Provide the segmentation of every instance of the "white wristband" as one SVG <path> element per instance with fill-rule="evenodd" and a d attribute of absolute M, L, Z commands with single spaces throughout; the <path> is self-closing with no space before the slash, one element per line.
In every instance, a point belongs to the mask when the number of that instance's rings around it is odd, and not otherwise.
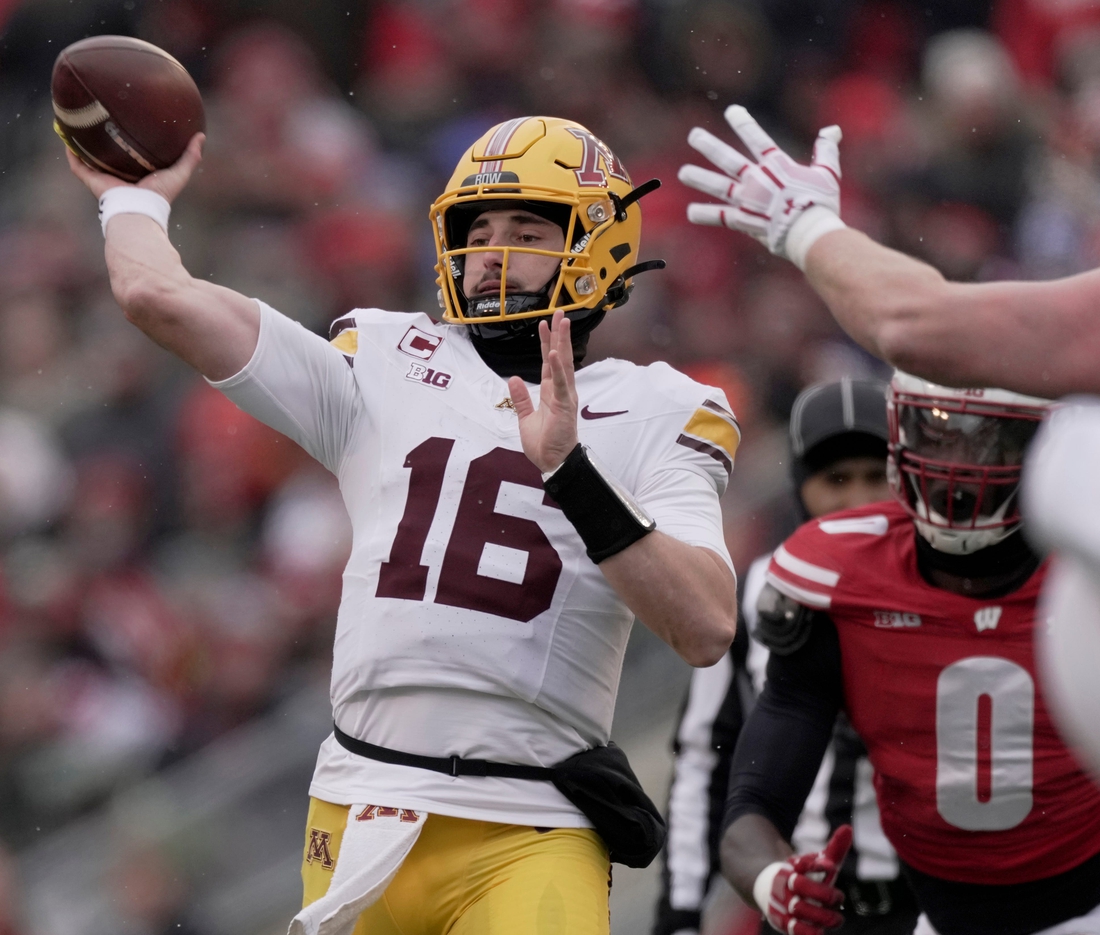
<path fill-rule="evenodd" d="M 788 865 L 783 861 L 777 861 L 764 868 L 758 875 L 753 885 L 752 894 L 760 912 L 766 916 L 775 878 L 781 869 Z"/>
<path fill-rule="evenodd" d="M 104 192 L 99 201 L 99 216 L 103 233 L 106 237 L 108 221 L 118 214 L 140 214 L 152 218 L 167 234 L 170 211 L 170 203 L 161 195 L 151 190 L 127 185 L 114 187 Z"/>
<path fill-rule="evenodd" d="M 826 207 L 815 205 L 805 210 L 792 224 L 786 238 L 784 249 L 786 255 L 799 269 L 804 271 L 806 257 L 813 244 L 822 236 L 833 231 L 847 228 L 836 213 Z"/>

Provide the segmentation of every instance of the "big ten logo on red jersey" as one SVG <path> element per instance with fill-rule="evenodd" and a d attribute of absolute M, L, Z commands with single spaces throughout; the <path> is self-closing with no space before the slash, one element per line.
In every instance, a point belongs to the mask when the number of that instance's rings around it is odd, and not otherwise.
<path fill-rule="evenodd" d="M 431 358 L 445 338 L 422 330 L 414 326 L 410 326 L 398 344 L 398 350 L 407 355 L 422 360 L 427 360 Z"/>
<path fill-rule="evenodd" d="M 474 610 L 526 623 L 550 608 L 563 566 L 559 555 L 536 520 L 497 510 L 498 502 L 514 499 L 505 484 L 537 489 L 534 500 L 543 506 L 559 509 L 543 490 L 541 473 L 522 452 L 499 447 L 470 461 L 440 570 L 433 603 Z M 375 597 L 417 601 L 425 601 L 430 568 L 421 561 L 440 498 L 455 439 L 431 437 L 409 452 L 403 464 L 410 471 L 407 498 L 387 560 L 381 564 Z"/>
<path fill-rule="evenodd" d="M 877 610 L 873 612 L 876 628 L 884 628 L 895 629 L 920 627 L 922 622 L 919 614 L 894 611 L 881 611 Z"/>
<path fill-rule="evenodd" d="M 418 363 L 412 363 L 405 377 L 409 381 L 418 382 L 436 389 L 443 390 L 448 388 L 452 379 L 452 374 L 430 368 Z"/>
<path fill-rule="evenodd" d="M 582 141 L 582 161 L 580 166 L 574 168 L 578 183 L 581 187 L 607 187 L 607 175 L 630 184 L 630 179 L 624 167 L 607 145 L 600 141 L 588 130 L 578 127 L 569 127 L 568 132 Z M 601 159 L 607 173 L 598 167 Z"/>

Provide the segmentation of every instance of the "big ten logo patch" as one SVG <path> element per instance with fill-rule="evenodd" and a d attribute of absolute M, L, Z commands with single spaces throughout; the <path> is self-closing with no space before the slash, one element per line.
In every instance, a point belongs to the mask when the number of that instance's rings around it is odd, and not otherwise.
<path fill-rule="evenodd" d="M 418 821 L 419 817 L 417 812 L 409 809 L 368 805 L 356 816 L 356 821 L 369 821 L 384 818 L 397 818 L 400 822 L 414 823 Z"/>
<path fill-rule="evenodd" d="M 331 853 L 331 833 L 315 828 L 310 828 L 310 835 L 306 855 L 306 862 L 310 864 L 317 862 L 326 870 L 333 869 L 335 862 Z"/>
<path fill-rule="evenodd" d="M 445 390 L 449 387 L 452 378 L 451 374 L 429 368 L 421 364 L 413 363 L 406 374 L 406 379 L 424 384 L 436 389 Z"/>
<path fill-rule="evenodd" d="M 918 614 L 893 611 L 874 611 L 874 627 L 897 629 L 921 627 L 921 618 Z"/>
<path fill-rule="evenodd" d="M 397 346 L 399 351 L 409 356 L 422 360 L 429 360 L 444 340 L 442 336 L 432 334 L 411 325 Z"/>

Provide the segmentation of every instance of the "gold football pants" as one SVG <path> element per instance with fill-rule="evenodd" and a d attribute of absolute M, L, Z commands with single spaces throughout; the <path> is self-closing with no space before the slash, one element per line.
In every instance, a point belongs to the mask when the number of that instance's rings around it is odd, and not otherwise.
<path fill-rule="evenodd" d="M 353 935 L 609 935 L 609 860 L 603 841 L 591 829 L 555 829 L 539 831 L 530 827 L 430 815 L 411 851 L 381 898 L 361 914 Z M 350 807 L 336 805 L 313 798 L 310 805 L 302 870 L 305 906 L 324 895 L 331 881 Z M 309 859 L 311 841 L 325 840 L 327 860 Z"/>

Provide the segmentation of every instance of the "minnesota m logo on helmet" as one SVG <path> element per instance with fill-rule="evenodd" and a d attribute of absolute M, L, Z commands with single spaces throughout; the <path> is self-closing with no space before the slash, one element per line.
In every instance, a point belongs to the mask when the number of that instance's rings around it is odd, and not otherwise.
<path fill-rule="evenodd" d="M 436 247 L 438 296 L 445 322 L 479 324 L 545 316 L 556 311 L 596 311 L 624 304 L 633 286 L 632 276 L 641 271 L 663 268 L 663 260 L 637 264 L 642 216 L 636 201 L 660 185 L 656 179 L 633 189 L 628 173 L 609 147 L 579 123 L 551 117 L 519 117 L 490 128 L 461 158 L 444 192 L 429 209 Z M 558 273 L 547 283 L 545 303 L 508 303 L 503 274 L 498 303 L 481 303 L 473 316 L 462 287 L 465 256 L 476 251 L 502 254 L 506 274 L 510 254 L 529 253 L 558 258 Z M 565 243 L 561 251 L 514 246 L 466 246 L 466 235 L 479 212 L 514 205 L 554 219 L 564 227 Z"/>

